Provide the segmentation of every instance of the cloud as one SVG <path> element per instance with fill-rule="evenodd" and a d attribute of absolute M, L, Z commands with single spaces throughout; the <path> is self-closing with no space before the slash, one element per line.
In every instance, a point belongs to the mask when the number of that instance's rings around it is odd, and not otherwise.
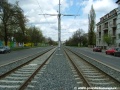
<path fill-rule="evenodd" d="M 83 6 L 82 12 L 83 11 L 84 14 L 88 14 L 91 8 L 91 5 L 93 5 L 96 12 L 104 13 L 103 12 L 105 13 L 108 12 L 113 9 L 117 7 L 118 6 L 115 2 L 115 0 L 86 0 L 88 1 L 84 1 L 81 5 Z"/>
<path fill-rule="evenodd" d="M 61 0 L 61 13 L 63 13 L 64 14 L 73 12 L 72 13 L 76 14 L 75 10 L 72 9 L 74 8 L 74 9 L 78 10 L 80 8 L 79 12 L 80 14 L 81 15 L 75 18 L 73 17 L 66 17 L 62 16 L 61 19 L 61 35 L 62 41 L 63 41 L 69 38 L 74 32 L 80 28 L 83 29 L 87 34 L 88 28 L 88 15 L 91 8 L 92 3 L 96 13 L 96 22 L 98 22 L 100 17 L 101 17 L 112 10 L 113 9 L 117 7 L 117 5 L 114 0 Z M 24 14 L 26 15 L 29 20 L 28 25 L 34 25 L 38 27 L 42 30 L 44 36 L 49 37 L 56 41 L 58 40 L 58 20 L 57 16 L 59 8 L 58 7 L 59 0 L 18 0 L 19 2 L 20 7 L 24 10 Z M 47 14 L 56 14 L 56 16 L 42 15 L 38 15 L 40 14 L 44 14 L 42 13 Z M 17 0 L 9 0 L 9 2 L 13 3 Z M 73 10 L 73 11 L 69 12 L 67 12 L 71 10 Z"/>

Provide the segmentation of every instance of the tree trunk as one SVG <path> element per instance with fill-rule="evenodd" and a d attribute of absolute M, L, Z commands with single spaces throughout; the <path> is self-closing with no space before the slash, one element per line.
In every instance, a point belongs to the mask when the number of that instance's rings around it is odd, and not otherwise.
<path fill-rule="evenodd" d="M 6 25 L 4 25 L 5 27 L 4 26 L 5 32 L 4 38 L 5 44 L 6 47 L 7 45 L 8 40 L 7 35 L 8 37 L 7 33 L 7 29 Z"/>

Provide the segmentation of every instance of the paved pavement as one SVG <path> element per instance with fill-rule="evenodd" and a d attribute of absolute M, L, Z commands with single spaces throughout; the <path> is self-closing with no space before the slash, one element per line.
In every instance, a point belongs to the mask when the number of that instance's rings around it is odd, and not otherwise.
<path fill-rule="evenodd" d="M 10 52 L 12 53 L 0 54 L 0 66 L 11 62 L 14 61 L 18 60 L 19 59 L 24 58 L 28 56 L 32 55 L 36 53 L 41 52 L 50 47 L 38 47 L 38 48 L 24 49 L 25 50 L 15 51 Z"/>

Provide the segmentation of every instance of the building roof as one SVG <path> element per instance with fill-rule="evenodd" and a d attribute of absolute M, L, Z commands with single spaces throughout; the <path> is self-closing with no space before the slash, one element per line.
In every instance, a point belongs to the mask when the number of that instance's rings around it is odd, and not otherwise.
<path fill-rule="evenodd" d="M 117 4 L 120 0 L 117 0 L 116 2 Z"/>
<path fill-rule="evenodd" d="M 97 25 L 105 21 L 110 19 L 110 18 L 118 16 L 117 15 L 117 9 L 119 8 L 116 8 L 114 9 L 102 17 L 101 16 L 100 21 L 95 25 Z"/>

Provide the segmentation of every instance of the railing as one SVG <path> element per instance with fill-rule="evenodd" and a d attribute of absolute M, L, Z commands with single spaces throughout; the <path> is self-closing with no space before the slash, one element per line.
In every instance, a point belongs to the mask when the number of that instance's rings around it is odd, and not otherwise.
<path fill-rule="evenodd" d="M 103 27 L 103 30 L 108 30 L 108 25 L 107 25 Z"/>
<path fill-rule="evenodd" d="M 117 27 L 117 25 L 118 24 L 114 23 L 110 26 L 113 27 Z"/>

